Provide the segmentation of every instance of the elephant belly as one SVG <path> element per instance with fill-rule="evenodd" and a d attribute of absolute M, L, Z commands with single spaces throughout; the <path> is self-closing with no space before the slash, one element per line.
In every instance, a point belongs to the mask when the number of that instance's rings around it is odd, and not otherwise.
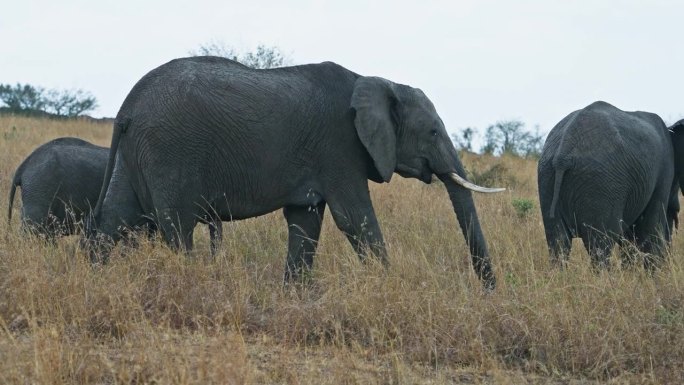
<path fill-rule="evenodd" d="M 280 209 L 286 206 L 315 206 L 324 200 L 320 191 L 315 184 L 304 184 L 287 194 L 272 194 L 266 189 L 261 189 L 257 191 L 247 192 L 228 192 L 219 194 L 219 198 L 213 200 L 210 206 L 204 209 L 207 211 L 215 211 L 221 219 L 225 221 L 246 219 L 267 214 Z"/>

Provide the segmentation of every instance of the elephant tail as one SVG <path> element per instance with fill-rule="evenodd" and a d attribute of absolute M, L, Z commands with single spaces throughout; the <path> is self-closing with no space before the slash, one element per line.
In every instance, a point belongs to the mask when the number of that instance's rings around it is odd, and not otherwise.
<path fill-rule="evenodd" d="M 558 203 L 558 200 L 563 177 L 566 170 L 565 168 L 557 168 L 555 173 L 554 184 L 554 188 L 552 201 L 550 209 L 549 218 L 555 218 L 556 207 Z"/>
<path fill-rule="evenodd" d="M 92 212 L 96 219 L 98 217 L 109 186 L 115 163 L 117 151 L 121 136 L 128 128 L 131 121 L 128 117 L 124 119 L 118 119 L 114 124 L 110 149 L 109 156 L 104 177 L 103 182 L 96 206 Z"/>
<path fill-rule="evenodd" d="M 17 186 L 21 186 L 21 166 L 15 173 L 11 184 L 9 196 L 8 215 L 8 227 L 11 222 L 13 206 L 13 203 L 16 191 Z"/>

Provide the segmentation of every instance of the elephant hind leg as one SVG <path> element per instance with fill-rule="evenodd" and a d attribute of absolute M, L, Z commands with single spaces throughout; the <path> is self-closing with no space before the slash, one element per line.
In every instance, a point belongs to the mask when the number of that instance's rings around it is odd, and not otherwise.
<path fill-rule="evenodd" d="M 322 226 L 322 222 L 326 205 L 325 201 L 320 203 L 314 206 L 285 206 L 283 212 L 288 224 L 288 250 L 284 280 L 285 282 L 298 280 L 306 277 L 308 272 L 313 268 L 313 260 L 316 250 Z"/>
<path fill-rule="evenodd" d="M 174 208 L 165 208 L 157 210 L 157 222 L 167 244 L 176 251 L 182 250 L 187 253 L 191 251 L 193 247 L 193 231 L 196 224 L 197 220 L 194 214 L 186 210 Z"/>
<path fill-rule="evenodd" d="M 663 263 L 671 237 L 671 230 L 668 225 L 665 207 L 662 203 L 656 202 L 651 202 L 635 226 L 634 232 L 636 246 L 644 255 L 643 265 L 647 270 L 652 271 Z"/>
<path fill-rule="evenodd" d="M 592 229 L 583 232 L 582 239 L 585 246 L 591 258 L 591 263 L 594 270 L 606 269 L 610 267 L 609 260 L 611 251 L 615 243 L 614 234 L 608 231 L 601 231 L 597 229 Z"/>
<path fill-rule="evenodd" d="M 56 242 L 56 232 L 59 228 L 57 219 L 50 212 L 50 205 L 28 205 L 23 207 L 22 208 L 22 212 L 21 229 L 24 233 L 33 235 L 44 239 L 51 243 Z"/>
<path fill-rule="evenodd" d="M 633 226 L 625 230 L 623 237 L 620 238 L 618 242 L 620 249 L 620 260 L 622 268 L 629 268 L 633 267 L 638 257 L 637 242 L 635 237 L 634 230 Z"/>
<path fill-rule="evenodd" d="M 567 262 L 572 245 L 572 235 L 570 230 L 564 225 L 560 219 L 556 219 L 552 220 L 544 216 L 545 228 L 545 233 L 550 257 L 552 265 L 563 268 Z"/>

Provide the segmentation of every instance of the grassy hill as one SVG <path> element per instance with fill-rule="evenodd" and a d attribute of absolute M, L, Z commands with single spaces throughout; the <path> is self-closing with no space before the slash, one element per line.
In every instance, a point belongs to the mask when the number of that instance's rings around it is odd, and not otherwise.
<path fill-rule="evenodd" d="M 217 258 L 211 261 L 205 225 L 196 229 L 196 249 L 191 258 L 175 254 L 157 241 L 140 240 L 139 248 L 116 247 L 109 265 L 94 270 L 79 247 L 77 237 L 68 237 L 51 246 L 19 232 L 19 201 L 11 224 L 0 220 L 0 383 L 208 384 L 215 383 L 353 384 L 456 383 L 681 383 L 684 379 L 684 234 L 676 234 L 672 254 L 666 266 L 651 278 L 642 269 L 622 270 L 615 261 L 613 271 L 592 274 L 587 254 L 576 239 L 568 270 L 558 271 L 550 268 L 537 199 L 535 161 L 510 158 L 502 159 L 464 154 L 463 163 L 477 178 L 510 188 L 506 193 L 474 196 L 499 283 L 494 293 L 485 294 L 472 269 L 463 238 L 443 187 L 395 176 L 390 184 L 370 184 L 373 200 L 388 247 L 391 265 L 386 271 L 376 263 L 361 264 L 346 240 L 327 215 L 315 264 L 314 284 L 306 289 L 282 286 L 287 234 L 285 221 L 280 212 L 249 220 L 224 224 L 224 245 Z M 16 166 L 38 145 L 59 136 L 77 136 L 101 145 L 109 145 L 111 124 L 87 120 L 61 120 L 0 116 L 0 191 L 7 191 Z M 528 212 L 512 202 L 535 202 Z"/>

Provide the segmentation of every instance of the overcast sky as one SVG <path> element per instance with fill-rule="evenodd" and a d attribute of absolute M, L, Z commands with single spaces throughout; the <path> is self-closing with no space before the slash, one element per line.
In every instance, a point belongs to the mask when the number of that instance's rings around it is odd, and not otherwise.
<path fill-rule="evenodd" d="M 278 46 L 298 64 L 332 60 L 362 75 L 375 75 L 423 89 L 436 106 L 450 132 L 469 126 L 482 129 L 498 120 L 521 119 L 530 129 L 537 125 L 546 132 L 565 115 L 596 100 L 605 100 L 625 110 L 643 110 L 658 113 L 668 124 L 684 116 L 684 0 L 592 1 L 517 0 L 387 1 L 265 1 L 88 0 L 37 1 L 5 1 L 0 12 L 0 83 L 27 83 L 48 88 L 80 88 L 92 92 L 100 102 L 94 116 L 114 116 L 129 90 L 146 72 L 174 58 L 181 57 L 201 45 L 213 41 L 252 51 L 259 43 Z"/>

